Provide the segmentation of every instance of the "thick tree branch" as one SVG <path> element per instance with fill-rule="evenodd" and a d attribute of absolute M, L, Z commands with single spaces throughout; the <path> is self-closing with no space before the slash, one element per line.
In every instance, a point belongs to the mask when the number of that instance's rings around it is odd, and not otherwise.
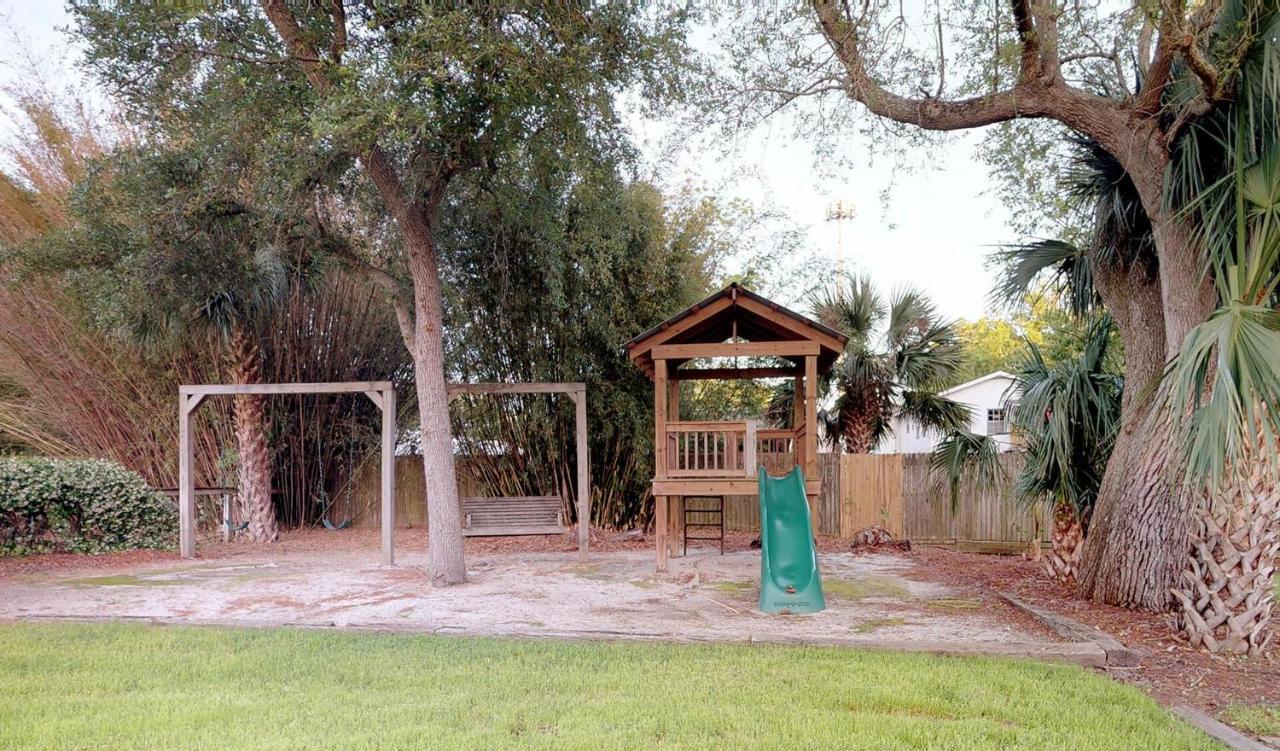
<path fill-rule="evenodd" d="M 336 64 L 340 64 L 347 45 L 347 34 L 345 9 L 343 5 L 343 0 L 330 0 L 330 13 L 335 26 L 330 48 L 330 54 L 332 61 Z"/>
<path fill-rule="evenodd" d="M 1161 106 L 1164 90 L 1169 81 L 1175 59 L 1183 41 L 1179 20 L 1185 8 L 1184 0 L 1171 0 L 1162 4 L 1161 15 L 1158 26 L 1159 32 L 1153 59 L 1147 69 L 1142 92 L 1136 101 L 1139 112 L 1147 114 L 1155 114 Z"/>
<path fill-rule="evenodd" d="M 847 95 L 865 106 L 875 115 L 926 129 L 946 131 L 973 128 L 1020 118 L 1045 117 L 1054 119 L 1105 144 L 1118 144 L 1129 130 L 1127 113 L 1119 102 L 1068 86 L 1059 77 L 1042 74 L 1020 79 L 1013 87 L 985 96 L 959 100 L 913 99 L 893 93 L 875 81 L 867 68 L 856 27 L 845 15 L 835 0 L 811 0 L 821 28 L 844 71 L 844 89 Z M 1045 23 L 1052 27 L 1056 46 L 1056 17 L 1046 0 Z M 1036 67 L 1045 60 L 1045 47 L 1041 38 Z M 1053 69 L 1058 65 L 1054 52 Z M 1038 43 L 1029 38 L 1033 48 Z"/>
<path fill-rule="evenodd" d="M 892 93 L 874 81 L 866 67 L 856 29 L 847 19 L 835 0 L 811 0 L 822 31 L 845 72 L 845 91 L 875 114 L 895 121 L 933 130 L 954 130 L 972 128 L 1006 121 L 1038 112 L 1037 96 L 1028 82 L 1020 82 L 1012 88 L 988 96 L 951 101 L 930 98 L 914 99 Z"/>
<path fill-rule="evenodd" d="M 1021 49 L 1018 81 L 1030 80 L 1038 72 L 1039 56 L 1039 44 L 1036 36 L 1029 5 L 1029 0 L 1012 0 L 1011 5 Z"/>
<path fill-rule="evenodd" d="M 382 148 L 374 143 L 359 157 L 388 211 L 400 227 L 410 253 L 429 251 L 435 246 L 431 234 L 430 217 L 444 186 L 433 186 L 428 192 L 430 206 L 411 200 L 407 195 L 399 174 Z M 303 33 L 292 13 L 283 0 L 261 0 L 264 11 L 292 57 L 297 60 L 313 89 L 322 96 L 330 94 L 334 86 L 317 51 Z M 417 327 L 398 280 L 384 271 L 380 273 L 376 268 L 367 269 L 374 280 L 388 289 L 406 345 L 412 355 L 417 356 Z M 435 258 L 421 259 L 434 268 Z M 340 36 L 345 47 L 345 25 Z M 341 54 L 340 47 L 334 48 Z"/>
<path fill-rule="evenodd" d="M 1059 42 L 1058 18 L 1059 12 L 1054 0 L 1030 0 L 1029 7 L 1034 26 L 1034 38 L 1038 43 L 1038 75 L 1044 83 L 1053 83 L 1060 77 Z"/>

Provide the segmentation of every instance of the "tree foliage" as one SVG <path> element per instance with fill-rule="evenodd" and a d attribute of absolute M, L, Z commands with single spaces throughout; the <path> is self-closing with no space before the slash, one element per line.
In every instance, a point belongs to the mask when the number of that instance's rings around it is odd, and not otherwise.
<path fill-rule="evenodd" d="M 1023 442 L 1026 461 L 1015 482 L 1019 496 L 1029 502 L 1065 503 L 1081 523 L 1086 525 L 1099 491 L 1103 476 L 1120 423 L 1120 410 L 1123 377 L 1117 373 L 1108 351 L 1113 345 L 1112 321 L 1104 315 L 1089 323 L 1079 355 L 1056 363 L 1048 362 L 1038 346 L 1028 341 L 1021 364 L 1015 370 L 1015 393 L 1007 398 L 1016 401 L 1012 422 Z"/>
<path fill-rule="evenodd" d="M 852 453 L 868 453 L 893 430 L 892 422 L 895 417 L 908 418 L 922 426 L 946 433 L 967 423 L 967 408 L 937 395 L 942 385 L 952 380 L 961 365 L 961 350 L 953 324 L 937 314 L 931 302 L 919 291 L 905 287 L 884 298 L 867 277 L 853 277 L 816 295 L 813 301 L 814 316 L 820 321 L 850 337 L 830 376 L 833 405 L 822 413 L 828 439 Z"/>

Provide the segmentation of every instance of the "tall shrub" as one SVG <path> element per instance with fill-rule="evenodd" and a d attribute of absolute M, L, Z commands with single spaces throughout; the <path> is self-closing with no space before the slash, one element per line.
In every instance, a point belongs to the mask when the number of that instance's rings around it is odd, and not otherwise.
<path fill-rule="evenodd" d="M 177 521 L 176 506 L 172 501 L 149 487 L 139 475 L 111 462 L 96 460 L 58 460 L 38 458 L 0 458 L 0 554 L 57 551 L 92 553 L 134 548 L 169 548 L 176 543 Z"/>

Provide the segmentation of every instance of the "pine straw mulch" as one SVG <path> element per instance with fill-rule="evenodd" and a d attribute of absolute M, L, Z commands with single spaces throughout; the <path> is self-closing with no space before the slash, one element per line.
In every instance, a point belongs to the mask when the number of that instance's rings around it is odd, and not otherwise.
<path fill-rule="evenodd" d="M 1280 651 L 1274 643 L 1264 655 L 1250 659 L 1217 657 L 1191 648 L 1174 633 L 1169 616 L 1144 613 L 1103 605 L 1079 597 L 1073 587 L 1057 584 L 1042 574 L 1038 564 L 1016 556 L 977 555 L 936 548 L 917 548 L 909 552 L 895 553 L 920 564 L 912 575 L 990 596 L 1009 591 L 1023 600 L 1106 631 L 1122 643 L 1147 652 L 1138 668 L 1106 668 L 1107 674 L 1141 688 L 1165 705 L 1190 704 L 1215 715 L 1231 704 L 1280 703 Z"/>

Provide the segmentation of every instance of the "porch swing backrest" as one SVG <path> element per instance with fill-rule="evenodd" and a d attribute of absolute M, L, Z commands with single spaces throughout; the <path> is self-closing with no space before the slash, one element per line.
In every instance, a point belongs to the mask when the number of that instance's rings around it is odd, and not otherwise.
<path fill-rule="evenodd" d="M 563 534 L 568 528 L 565 516 L 563 500 L 560 496 L 514 496 L 510 497 L 465 497 L 461 499 L 463 518 L 463 535 L 468 536 L 541 535 Z"/>

